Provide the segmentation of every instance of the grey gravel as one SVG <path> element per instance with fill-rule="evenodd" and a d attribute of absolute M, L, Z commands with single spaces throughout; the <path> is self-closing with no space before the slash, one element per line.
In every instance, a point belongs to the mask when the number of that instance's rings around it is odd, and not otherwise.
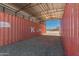
<path fill-rule="evenodd" d="M 17 42 L 17 43 L 6 46 L 0 47 L 0 56 L 63 56 L 64 55 L 64 51 L 63 46 L 62 46 L 60 37 L 54 36 L 38 36 L 40 37 L 35 37 L 31 39 Z"/>

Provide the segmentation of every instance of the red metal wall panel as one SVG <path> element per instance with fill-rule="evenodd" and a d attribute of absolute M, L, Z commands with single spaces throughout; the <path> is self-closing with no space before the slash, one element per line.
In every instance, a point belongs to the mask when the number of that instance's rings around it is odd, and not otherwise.
<path fill-rule="evenodd" d="M 64 15 L 62 21 L 62 28 L 61 26 L 62 30 L 61 32 L 63 33 L 61 34 L 63 38 L 62 40 L 64 45 L 65 52 L 65 55 L 79 55 L 79 35 L 78 31 L 79 29 L 78 24 L 79 26 L 78 21 L 79 23 L 78 19 L 79 21 L 79 4 L 66 4 Z"/>
<path fill-rule="evenodd" d="M 45 30 L 45 25 L 44 24 L 39 25 L 39 23 L 36 23 L 26 19 L 23 19 L 23 18 L 14 15 L 11 15 L 7 13 L 0 12 L 0 46 L 3 46 L 3 45 L 13 44 L 13 43 L 16 43 L 17 41 L 20 41 L 20 40 L 27 40 L 28 38 L 31 38 L 35 36 L 39 35 L 47 30 Z M 31 27 L 33 27 L 35 32 L 31 32 Z M 42 29 L 42 32 L 40 31 L 39 33 L 38 30 L 39 30 L 39 27 L 40 27 L 40 29 Z M 5 27 L 5 26 L 8 26 L 8 27 Z M 2 25 L 3 27 L 1 27 Z M 3 23 L 3 24 L 2 24 Z M 4 25 L 5 25 L 5 26 Z"/>
<path fill-rule="evenodd" d="M 22 18 L 20 16 L 20 20 L 21 24 L 20 22 L 21 26 L 20 25 L 21 32 L 21 41 L 22 39 Z"/>
<path fill-rule="evenodd" d="M 35 35 L 39 35 L 40 33 L 39 28 L 40 30 L 40 26 L 39 23 L 35 23 L 35 31 L 36 31 Z M 44 29 L 45 29 L 45 28 L 44 27 Z"/>
<path fill-rule="evenodd" d="M 7 45 L 8 44 L 9 36 L 7 35 L 9 35 L 8 31 L 9 33 L 9 28 L 6 28 L 5 30 L 5 34 L 4 38 L 5 36 L 4 44 Z M 9 15 L 7 14 L 5 14 L 5 22 L 9 22 Z"/>
<path fill-rule="evenodd" d="M 10 27 L 5 27 L 6 23 L 8 23 L 9 19 L 8 21 L 8 15 L 5 16 L 5 13 L 1 13 L 0 11 L 0 45 L 2 46 L 8 44 L 7 40 L 9 39 L 8 35 L 9 33 L 8 32 L 9 28 Z M 6 19 L 5 20 L 5 18 L 6 18 Z M 7 33 L 8 33 L 8 34 L 7 34 Z"/>
<path fill-rule="evenodd" d="M 26 39 L 28 37 L 26 33 L 27 33 L 26 30 L 27 25 L 26 24 L 26 20 L 24 18 L 24 39 Z"/>
<path fill-rule="evenodd" d="M 30 28 L 28 20 L 26 18 L 25 23 L 25 36 L 27 39 L 30 38 L 31 35 L 29 33 L 29 28 L 28 30 L 29 26 Z"/>
<path fill-rule="evenodd" d="M 12 19 L 15 21 L 15 29 L 14 27 L 15 31 L 15 39 L 16 37 L 15 42 L 16 42 L 18 38 L 17 37 L 17 21 L 16 16 L 13 17 L 16 19 Z"/>
<path fill-rule="evenodd" d="M 22 39 L 20 40 L 23 40 L 23 19 L 21 17 L 22 27 L 22 34 L 21 32 L 22 36 Z"/>
<path fill-rule="evenodd" d="M 17 31 L 15 31 L 16 37 L 16 41 L 18 41 L 18 21 L 16 15 L 15 18 L 15 22 L 16 26 L 15 30 Z"/>
<path fill-rule="evenodd" d="M 3 46 L 3 28 L 1 26 L 1 23 L 0 25 L 1 29 L 0 27 L 0 46 Z M 3 19 L 3 13 L 0 13 L 0 18 L 1 18 L 0 20 L 2 23 Z"/>
<path fill-rule="evenodd" d="M 9 36 L 8 34 L 9 38 L 9 44 L 13 43 L 12 42 L 12 37 L 13 33 L 12 32 L 12 26 L 13 28 L 12 24 L 13 26 L 12 19 L 12 15 L 9 15 L 9 21 L 8 21 L 11 25 L 11 27 L 9 29 Z"/>
<path fill-rule="evenodd" d="M 17 25 L 17 29 L 18 37 L 18 41 L 22 40 L 21 39 L 21 34 L 20 27 L 21 29 L 20 25 L 21 27 L 20 18 L 21 17 L 17 17 L 17 22 L 18 20 Z"/>
<path fill-rule="evenodd" d="M 13 27 L 12 27 L 12 31 L 13 33 L 11 34 L 12 35 L 12 43 L 15 43 L 16 42 L 16 19 L 15 19 L 15 16 L 12 16 L 12 25 Z M 13 34 L 13 35 L 12 34 Z"/>
<path fill-rule="evenodd" d="M 40 24 L 41 30 L 41 32 L 44 33 L 46 32 L 46 27 L 44 23 L 42 23 Z"/>
<path fill-rule="evenodd" d="M 21 40 L 24 40 L 24 19 L 22 19 L 23 21 L 23 28 L 22 26 L 23 30 L 22 36 L 23 34 L 23 39 Z"/>

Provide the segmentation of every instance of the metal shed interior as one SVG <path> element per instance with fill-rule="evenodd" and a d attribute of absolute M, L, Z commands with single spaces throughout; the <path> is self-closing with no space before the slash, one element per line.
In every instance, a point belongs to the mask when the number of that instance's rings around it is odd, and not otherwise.
<path fill-rule="evenodd" d="M 58 19 L 62 18 L 64 11 L 65 5 L 67 4 L 61 3 L 63 4 L 59 3 L 11 3 L 7 4 L 4 4 L 9 6 L 15 8 L 16 11 L 14 12 L 19 13 L 17 12 L 23 11 L 29 14 L 34 17 L 39 18 L 39 17 L 42 18 L 50 19 L 54 18 L 58 18 Z"/>
<path fill-rule="evenodd" d="M 68 55 L 70 56 L 75 55 L 79 55 L 79 25 L 78 26 L 79 22 L 79 4 L 63 3 L 0 3 L 0 55 L 5 56 L 5 55 L 10 56 L 17 56 L 15 55 L 20 56 L 61 56 Z M 46 26 L 45 21 L 49 20 L 52 19 L 59 19 L 63 20 L 61 22 L 61 35 L 59 36 L 50 35 L 46 35 Z"/>

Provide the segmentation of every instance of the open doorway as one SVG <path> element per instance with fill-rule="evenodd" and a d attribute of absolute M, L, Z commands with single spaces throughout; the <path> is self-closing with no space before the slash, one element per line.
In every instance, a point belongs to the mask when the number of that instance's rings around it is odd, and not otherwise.
<path fill-rule="evenodd" d="M 60 27 L 61 23 L 60 25 L 61 21 L 60 19 L 48 19 L 46 22 L 46 31 L 47 35 L 48 35 L 60 36 Z"/>

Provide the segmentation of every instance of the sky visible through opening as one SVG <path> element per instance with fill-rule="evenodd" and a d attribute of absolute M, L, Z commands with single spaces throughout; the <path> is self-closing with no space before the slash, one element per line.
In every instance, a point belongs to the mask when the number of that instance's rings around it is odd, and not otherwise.
<path fill-rule="evenodd" d="M 46 23 L 46 29 L 54 29 L 58 27 L 60 27 L 60 20 L 58 19 L 50 19 L 52 20 L 47 20 Z"/>

